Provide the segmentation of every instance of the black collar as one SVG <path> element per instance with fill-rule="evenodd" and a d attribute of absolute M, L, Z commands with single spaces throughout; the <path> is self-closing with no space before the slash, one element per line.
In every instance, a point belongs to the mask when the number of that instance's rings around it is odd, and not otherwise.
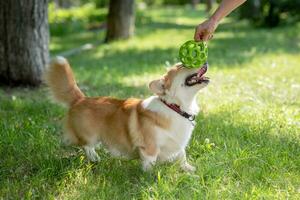
<path fill-rule="evenodd" d="M 196 116 L 192 114 L 190 114 L 182 110 L 181 110 L 179 105 L 175 104 L 172 103 L 172 104 L 167 103 L 165 100 L 161 99 L 160 99 L 165 105 L 174 111 L 178 113 L 178 114 L 192 122 L 194 121 Z"/>

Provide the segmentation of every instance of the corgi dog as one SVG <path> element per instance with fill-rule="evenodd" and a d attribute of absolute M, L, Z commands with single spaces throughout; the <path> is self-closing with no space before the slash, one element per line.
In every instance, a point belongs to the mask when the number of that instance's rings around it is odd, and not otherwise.
<path fill-rule="evenodd" d="M 180 63 L 176 64 L 171 68 L 160 78 L 149 83 L 149 88 L 155 95 L 145 99 L 128 98 L 124 100 L 108 97 L 89 97 L 85 96 L 76 83 L 72 70 L 67 60 L 62 57 L 56 57 L 50 64 L 47 69 L 45 75 L 45 80 L 55 100 L 66 105 L 68 109 L 65 120 L 65 125 L 64 138 L 68 140 L 71 144 L 79 146 L 83 148 L 88 159 L 94 162 L 100 161 L 100 158 L 95 149 L 99 144 L 105 148 L 113 155 L 129 158 L 137 158 L 141 160 L 142 167 L 145 171 L 150 170 L 156 162 L 176 161 L 180 163 L 180 167 L 186 171 L 194 171 L 196 168 L 188 163 L 185 150 L 189 142 L 194 126 L 194 122 L 195 116 L 199 111 L 196 101 L 196 96 L 198 91 L 208 85 L 210 79 L 204 76 L 207 70 L 207 64 L 198 69 L 192 69 L 186 68 Z"/>

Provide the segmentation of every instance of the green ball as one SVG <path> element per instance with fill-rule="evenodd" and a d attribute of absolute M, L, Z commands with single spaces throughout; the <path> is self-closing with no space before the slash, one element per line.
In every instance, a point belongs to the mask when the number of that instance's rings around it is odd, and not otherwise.
<path fill-rule="evenodd" d="M 192 40 L 185 42 L 180 48 L 179 53 L 179 57 L 184 66 L 188 68 L 197 68 L 201 66 L 207 61 L 208 55 L 208 48 L 206 43 L 204 42 L 198 42 Z"/>

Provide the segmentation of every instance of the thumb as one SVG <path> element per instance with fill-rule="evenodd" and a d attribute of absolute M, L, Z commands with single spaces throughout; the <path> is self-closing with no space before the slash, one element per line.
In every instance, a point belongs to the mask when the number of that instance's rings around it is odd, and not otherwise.
<path fill-rule="evenodd" d="M 202 39 L 204 40 L 202 41 L 208 41 L 210 39 L 211 35 L 210 33 L 206 33 L 204 34 Z"/>

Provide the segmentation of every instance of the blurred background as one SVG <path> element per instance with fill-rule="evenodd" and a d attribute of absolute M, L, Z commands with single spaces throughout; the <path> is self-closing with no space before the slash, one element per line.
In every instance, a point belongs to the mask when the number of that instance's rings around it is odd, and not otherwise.
<path fill-rule="evenodd" d="M 143 35 L 150 34 L 163 30 L 179 30 L 174 34 L 179 34 L 189 28 L 191 36 L 186 39 L 191 39 L 194 27 L 212 14 L 220 1 L 210 0 L 122 0 L 116 0 L 112 1 L 106 0 L 44 0 L 40 1 L 32 0 L 30 1 L 18 1 L 2 2 L 0 11 L 4 14 L 1 20 L 1 43 L 0 84 L 12 86 L 25 85 L 38 86 L 41 82 L 41 75 L 49 60 L 50 54 L 53 56 L 59 53 L 65 56 L 69 56 L 90 49 L 101 44 L 121 39 L 139 38 Z M 269 31 L 273 28 L 278 27 L 297 25 L 299 18 L 300 0 L 249 0 L 230 15 L 230 20 L 223 20 L 225 25 L 220 27 L 219 31 L 224 27 L 230 27 L 230 23 L 243 21 L 248 24 L 243 27 L 261 30 Z M 173 40 L 179 47 L 181 40 Z M 234 27 L 227 29 L 233 31 Z"/>
<path fill-rule="evenodd" d="M 29 1 L 13 1 L 1 3 L 1 11 L 4 15 L 1 19 L 2 30 L 0 34 L 2 39 L 0 40 L 2 48 L 0 56 L 1 60 L 0 83 L 4 85 L 39 85 L 41 82 L 41 74 L 49 59 L 48 48 L 52 56 L 64 51 L 73 49 L 73 51 L 62 54 L 69 55 L 80 51 L 80 48 L 87 49 L 93 48 L 91 44 L 82 47 L 78 46 L 79 49 L 74 49 L 77 45 L 92 41 L 97 45 L 103 42 L 109 42 L 119 39 L 126 39 L 144 34 L 153 31 L 173 28 L 177 25 L 178 30 L 177 34 L 180 34 L 180 29 L 190 28 L 192 39 L 193 28 L 205 18 L 209 16 L 215 9 L 219 1 L 209 0 L 135 0 L 116 0 L 112 1 L 104 0 L 50 0 L 36 1 L 33 0 Z M 243 5 L 230 15 L 232 20 L 239 21 L 243 20 L 248 22 L 247 26 L 251 26 L 255 29 L 268 31 L 275 27 L 291 25 L 299 21 L 299 13 L 300 1 L 286 0 L 249 0 Z M 67 40 L 80 35 L 84 38 L 76 39 L 71 42 L 68 41 L 58 44 L 57 40 L 63 38 Z M 188 28 L 183 16 L 188 16 L 190 23 Z M 169 19 L 163 21 L 163 18 L 167 18 L 166 13 L 169 13 Z M 175 16 L 172 22 L 171 13 Z M 204 8 L 200 11 L 197 11 L 200 7 Z M 166 8 L 165 12 L 160 8 Z M 183 18 L 179 18 L 181 13 Z M 17 72 L 14 68 L 18 68 Z"/>

